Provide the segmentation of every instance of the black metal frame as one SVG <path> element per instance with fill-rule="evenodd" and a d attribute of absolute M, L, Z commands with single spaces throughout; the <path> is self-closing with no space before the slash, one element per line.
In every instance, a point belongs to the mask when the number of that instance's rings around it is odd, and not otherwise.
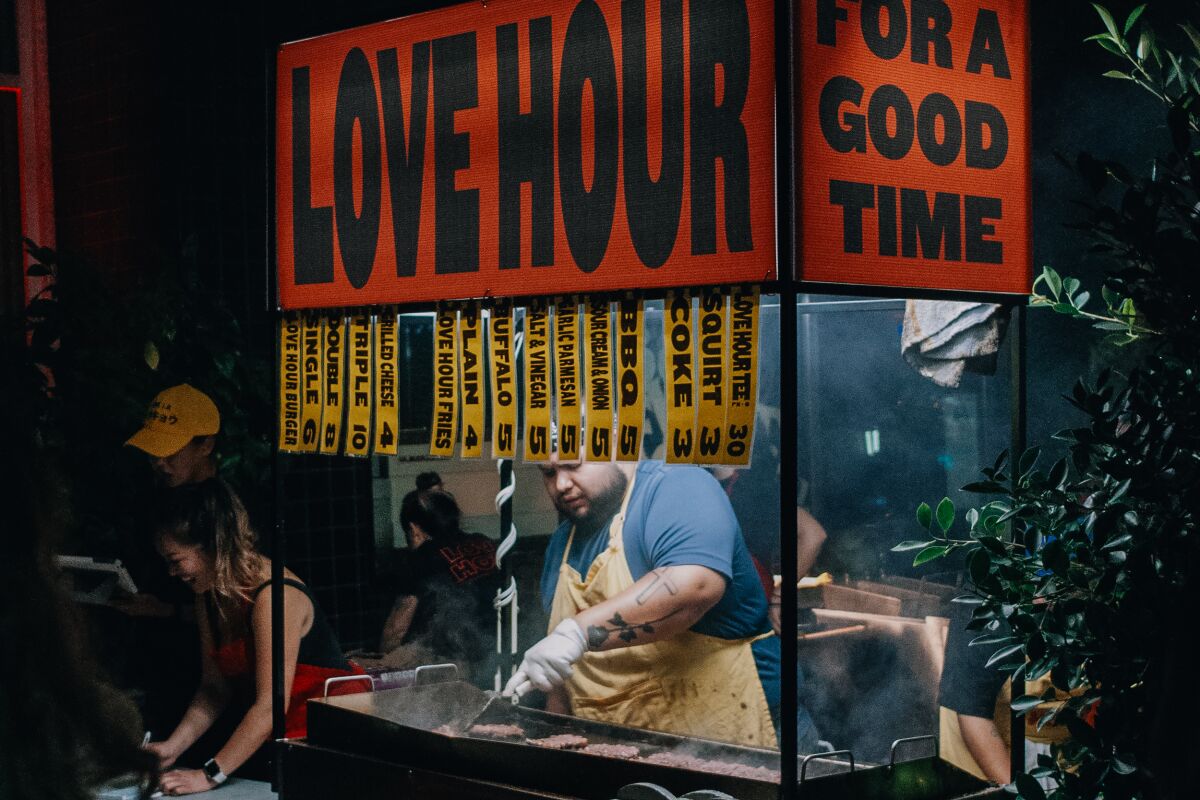
<path fill-rule="evenodd" d="M 797 621 L 797 536 L 798 360 L 798 298 L 801 293 L 889 298 L 902 291 L 905 297 L 997 303 L 1011 307 L 1013 335 L 1010 363 L 1012 381 L 1010 402 L 1011 454 L 1015 460 L 1026 444 L 1026 316 L 1023 296 L 981 292 L 934 290 L 808 282 L 795 279 L 795 189 L 799 168 L 795 155 L 794 122 L 794 17 L 792 0 L 775 0 L 776 244 L 777 280 L 761 282 L 762 291 L 780 294 L 779 348 L 780 360 L 780 480 L 779 531 L 782 563 L 781 630 L 795 630 Z M 283 654 L 283 563 L 286 528 L 283 502 L 286 461 L 276 448 L 273 459 L 274 533 L 271 549 L 272 581 L 273 735 L 277 741 L 284 737 Z M 785 680 L 781 699 L 780 800 L 795 800 L 799 791 L 798 738 L 794 722 L 798 712 L 797 682 Z M 281 43 L 272 43 L 266 62 L 267 74 L 266 118 L 267 206 L 273 219 L 275 204 L 275 56 Z M 1014 713 L 1011 718 L 1011 763 L 1014 776 L 1024 768 L 1024 721 Z M 798 639 L 786 636 L 781 638 L 782 675 L 795 675 L 798 667 Z M 277 304 L 276 271 L 269 267 L 266 285 L 266 308 L 279 322 L 284 316 Z M 268 265 L 275 265 L 274 225 L 267 224 L 266 247 Z M 282 747 L 274 760 L 275 788 L 283 786 Z M 501 512 L 502 535 L 507 533 L 512 511 L 510 505 Z M 272 371 L 274 387 L 278 385 L 279 342 Z M 431 304 L 405 305 L 407 311 L 430 310 Z M 648 295 L 660 294 L 666 290 L 649 290 Z M 275 420 L 279 420 L 278 396 Z"/>

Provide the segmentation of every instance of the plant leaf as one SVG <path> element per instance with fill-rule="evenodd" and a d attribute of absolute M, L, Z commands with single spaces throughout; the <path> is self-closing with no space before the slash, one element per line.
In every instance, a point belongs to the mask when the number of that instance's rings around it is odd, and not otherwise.
<path fill-rule="evenodd" d="M 1014 712 L 1023 713 L 1039 705 L 1042 701 L 1039 696 L 1029 695 L 1023 695 L 1012 700 L 1011 706 Z"/>
<path fill-rule="evenodd" d="M 1137 770 L 1136 762 L 1132 756 L 1127 754 L 1114 755 L 1111 762 L 1115 772 L 1122 775 L 1127 775 L 1131 774 Z"/>
<path fill-rule="evenodd" d="M 1015 779 L 1015 784 L 1021 800 L 1045 800 L 1046 796 L 1045 791 L 1041 785 L 1037 780 L 1027 773 L 1019 773 Z"/>
<path fill-rule="evenodd" d="M 1127 18 L 1123 28 L 1123 32 L 1126 36 L 1146 8 L 1146 4 L 1144 2 L 1132 11 Z"/>
<path fill-rule="evenodd" d="M 1099 4 L 1093 3 L 1093 6 L 1096 10 L 1108 31 L 1115 39 L 1119 37 L 1118 29 L 1114 19 L 1109 11 Z"/>
<path fill-rule="evenodd" d="M 914 559 L 913 566 L 915 567 L 944 556 L 949 550 L 948 546 L 942 545 L 935 545 L 924 548 Z"/>
<path fill-rule="evenodd" d="M 944 497 L 939 503 L 935 512 L 938 525 L 943 533 L 948 533 L 954 521 L 955 515 L 955 508 L 953 503 L 948 497 Z"/>
<path fill-rule="evenodd" d="M 1000 663 L 1010 660 L 1013 656 L 1022 652 L 1025 644 L 1017 643 L 1002 648 L 994 653 L 992 655 L 985 664 L 985 668 L 990 668 Z"/>
<path fill-rule="evenodd" d="M 891 548 L 891 552 L 905 552 L 924 548 L 932 546 L 936 544 L 933 540 L 908 540 L 900 543 Z"/>
<path fill-rule="evenodd" d="M 917 507 L 916 514 L 918 523 L 922 528 L 927 529 L 930 527 L 932 520 L 932 510 L 927 503 L 923 502 Z"/>

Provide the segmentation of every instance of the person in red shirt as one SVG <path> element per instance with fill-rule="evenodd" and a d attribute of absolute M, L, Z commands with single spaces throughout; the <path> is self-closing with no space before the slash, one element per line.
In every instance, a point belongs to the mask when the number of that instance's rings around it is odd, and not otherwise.
<path fill-rule="evenodd" d="M 157 755 L 164 773 L 159 785 L 164 794 L 179 795 L 212 790 L 254 757 L 256 767 L 262 765 L 266 752 L 258 753 L 270 737 L 272 726 L 272 632 L 271 561 L 256 550 L 256 537 L 240 499 L 222 480 L 216 478 L 176 488 L 164 494 L 154 527 L 158 550 L 167 562 L 170 574 L 184 582 L 196 596 L 195 608 L 202 660 L 201 684 L 179 724 L 166 740 L 151 743 L 146 747 Z M 307 586 L 285 568 L 283 650 L 287 737 L 305 736 L 307 699 L 321 695 L 326 678 L 364 673 L 343 656 L 332 629 Z M 173 769 L 177 760 L 212 724 L 230 702 L 246 708 L 234 732 L 201 769 Z M 351 682 L 336 687 L 347 694 L 367 687 Z"/>

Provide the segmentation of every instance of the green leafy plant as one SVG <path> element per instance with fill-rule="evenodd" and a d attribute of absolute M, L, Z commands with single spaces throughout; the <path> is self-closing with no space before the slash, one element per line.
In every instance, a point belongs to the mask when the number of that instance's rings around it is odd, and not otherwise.
<path fill-rule="evenodd" d="M 972 644 L 994 650 L 988 665 L 1011 672 L 1015 684 L 1049 675 L 1054 687 L 1040 696 L 1016 696 L 1012 707 L 1022 714 L 1061 692 L 1073 695 L 1038 722 L 1065 724 L 1072 736 L 1014 782 L 1013 791 L 1028 799 L 1185 797 L 1195 790 L 1187 759 L 1196 746 L 1188 640 L 1200 613 L 1198 593 L 1200 493 L 1200 155 L 1196 143 L 1200 102 L 1200 37 L 1191 24 L 1180 25 L 1189 53 L 1168 49 L 1145 22 L 1143 4 L 1119 24 L 1109 11 L 1096 5 L 1105 30 L 1090 39 L 1125 61 L 1127 70 L 1107 73 L 1148 89 L 1165 104 L 1173 149 L 1140 176 L 1119 165 L 1081 156 L 1076 166 L 1098 197 L 1119 196 L 1117 203 L 1094 202 L 1086 228 L 1094 240 L 1093 253 L 1108 260 L 1099 307 L 1092 311 L 1080 281 L 1046 268 L 1032 286 L 1030 304 L 1090 322 L 1114 345 L 1140 344 L 1125 370 L 1104 369 L 1093 383 L 1080 379 L 1065 398 L 1083 414 L 1084 424 L 1056 434 L 1068 453 L 1046 467 L 1039 447 L 1022 452 L 1013 464 L 1006 452 L 964 489 L 994 498 L 960 516 L 950 499 L 917 508 L 917 520 L 926 535 L 894 548 L 915 553 L 914 565 L 963 553 L 973 592 L 960 600 L 976 604 L 970 628 L 978 632 Z M 1036 778 L 1051 778 L 1053 789 L 1044 790 Z"/>

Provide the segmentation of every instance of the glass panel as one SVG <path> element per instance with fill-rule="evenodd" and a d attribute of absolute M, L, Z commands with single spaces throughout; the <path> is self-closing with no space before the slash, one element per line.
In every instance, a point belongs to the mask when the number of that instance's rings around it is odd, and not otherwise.
<path fill-rule="evenodd" d="M 918 537 L 915 506 L 949 496 L 962 508 L 973 499 L 957 490 L 1008 444 L 1008 375 L 965 372 L 956 388 L 942 387 L 918 372 L 901 353 L 906 306 L 904 299 L 803 298 L 798 308 L 798 439 L 795 454 L 787 454 L 780 440 L 779 407 L 780 378 L 778 296 L 762 297 L 756 428 L 749 469 L 710 469 L 718 483 L 701 476 L 689 497 L 655 496 L 669 521 L 686 520 L 709 500 L 736 518 L 741 535 L 732 562 L 739 564 L 737 606 L 708 614 L 692 632 L 719 618 L 728 642 L 738 624 L 768 628 L 761 615 L 772 606 L 783 569 L 779 536 L 779 467 L 782 456 L 797 459 L 799 574 L 807 579 L 798 593 L 799 717 L 796 721 L 801 754 L 848 748 L 860 764 L 887 763 L 894 739 L 938 733 L 937 687 L 942 670 L 947 617 L 961 565 L 940 560 L 914 570 L 911 553 L 891 553 L 894 544 Z M 401 522 L 404 505 L 425 472 L 435 470 L 461 510 L 461 529 L 499 541 L 501 531 L 493 500 L 501 485 L 491 460 L 427 460 L 430 381 L 429 316 L 414 315 L 401 320 L 410 337 L 403 373 L 408 379 L 402 427 L 410 431 L 409 443 L 378 477 L 377 539 L 382 574 L 391 574 L 393 562 L 412 558 Z M 519 540 L 503 565 L 519 588 L 520 626 L 516 660 L 546 635 L 561 554 L 551 546 L 551 535 L 563 517 L 539 468 L 517 460 L 513 506 Z M 661 458 L 664 452 L 665 404 L 662 301 L 648 301 L 645 314 L 646 404 L 644 459 Z M 791 683 L 780 678 L 780 639 L 774 636 L 754 644 L 743 667 L 777 717 L 780 695 Z M 495 686 L 497 658 L 490 650 L 468 666 L 469 678 L 482 688 Z M 690 705 L 680 699 L 668 715 L 627 717 L 628 724 L 671 729 Z M 695 737 L 738 740 L 747 730 L 730 735 L 710 709 Z M 491 648 L 495 641 L 495 616 L 486 602 L 471 621 Z M 777 755 L 751 758 L 761 777 L 778 775 Z M 647 574 L 645 553 L 626 556 L 635 580 Z M 898 754 L 903 759 L 930 753 L 931 741 Z M 719 530 L 719 512 L 707 516 L 705 537 Z M 646 520 L 643 508 L 629 514 L 625 523 L 638 526 Z M 818 763 L 809 766 L 810 777 L 838 768 Z M 728 751 L 717 748 L 703 755 L 719 762 Z M 409 658 L 436 656 L 420 649 Z M 507 656 L 499 673 L 508 676 Z"/>
<path fill-rule="evenodd" d="M 960 325 L 946 303 L 917 305 L 900 300 L 811 297 L 800 303 L 798 327 L 799 442 L 796 455 L 799 480 L 799 553 L 818 552 L 806 574 L 831 573 L 832 585 L 798 590 L 801 729 L 812 720 L 811 739 L 854 752 L 858 763 L 887 763 L 893 740 L 939 733 L 938 691 L 951 598 L 959 594 L 961 562 L 938 560 L 912 568 L 913 553 L 892 553 L 891 548 L 900 541 L 923 538 L 914 516 L 917 505 L 949 496 L 962 512 L 979 498 L 959 491 L 1009 443 L 1009 381 L 1006 367 L 990 375 L 966 370 L 952 389 L 921 374 L 902 354 L 908 309 L 909 325 L 918 314 L 926 326 L 928 346 Z M 965 349 L 986 350 L 991 336 L 1002 334 L 1008 311 L 1000 310 L 954 340 Z M 970 360 L 971 367 L 987 373 L 997 362 L 995 355 Z M 901 759 L 931 754 L 931 741 L 898 754 Z M 770 380 L 764 380 L 763 408 L 772 404 Z M 936 328 L 929 320 L 949 320 L 949 327 Z M 958 368 L 942 364 L 941 376 Z M 997 361 L 1007 365 L 1006 346 Z"/>

